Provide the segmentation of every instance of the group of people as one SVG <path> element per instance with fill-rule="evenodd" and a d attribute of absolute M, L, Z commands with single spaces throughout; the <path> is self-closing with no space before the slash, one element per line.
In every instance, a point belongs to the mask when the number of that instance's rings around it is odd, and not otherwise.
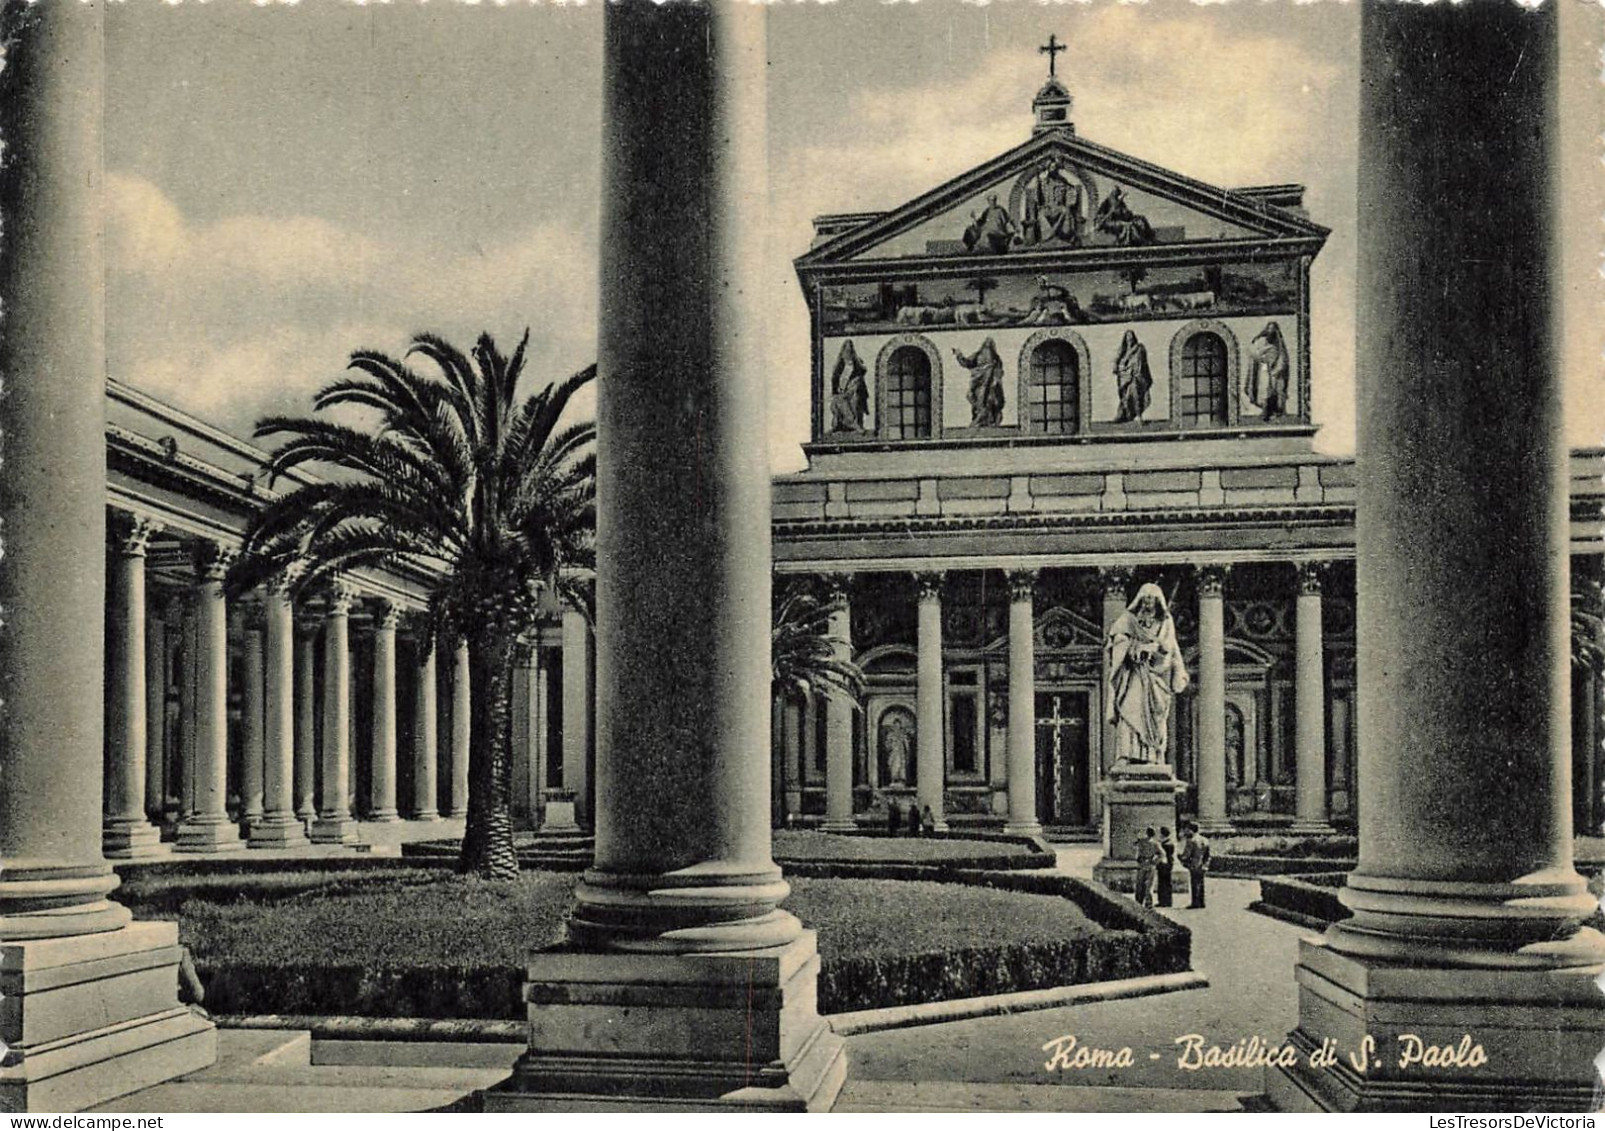
<path fill-rule="evenodd" d="M 1156 834 L 1154 827 L 1148 827 L 1136 843 L 1136 897 L 1143 907 L 1155 907 L 1157 885 L 1157 907 L 1172 907 L 1172 882 L 1174 867 L 1178 860 L 1188 872 L 1190 881 L 1190 908 L 1205 907 L 1205 881 L 1210 861 L 1210 843 L 1194 822 L 1186 821 L 1179 824 L 1180 848 L 1167 826 L 1161 826 Z"/>
<path fill-rule="evenodd" d="M 921 808 L 914 802 L 910 802 L 907 814 L 907 836 L 935 835 L 935 819 L 929 804 Z M 903 830 L 904 811 L 896 800 L 889 800 L 887 807 L 888 832 L 892 835 L 899 835 Z"/>

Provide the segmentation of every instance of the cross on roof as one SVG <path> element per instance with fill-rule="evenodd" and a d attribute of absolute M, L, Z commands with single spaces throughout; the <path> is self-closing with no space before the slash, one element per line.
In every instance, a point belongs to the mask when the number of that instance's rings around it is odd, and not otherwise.
<path fill-rule="evenodd" d="M 1055 35 L 1050 34 L 1048 43 L 1039 47 L 1039 53 L 1045 53 L 1049 55 L 1050 67 L 1050 78 L 1056 77 L 1056 57 L 1058 53 L 1068 50 L 1067 46 L 1058 42 Z"/>

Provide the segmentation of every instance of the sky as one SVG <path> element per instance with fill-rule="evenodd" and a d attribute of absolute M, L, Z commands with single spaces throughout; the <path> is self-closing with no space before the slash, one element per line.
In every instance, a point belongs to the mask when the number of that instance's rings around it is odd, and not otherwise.
<path fill-rule="evenodd" d="M 401 353 L 412 334 L 429 329 L 468 346 L 482 329 L 509 343 L 531 330 L 530 381 L 557 379 L 592 361 L 596 341 L 602 4 L 393 3 L 121 0 L 107 14 L 108 361 L 112 375 L 244 436 L 263 413 L 302 410 L 358 347 Z M 1070 49 L 1058 58 L 1080 136 L 1217 186 L 1303 182 L 1311 218 L 1334 231 L 1312 271 L 1312 407 L 1322 451 L 1352 452 L 1359 5 L 1339 2 L 1144 3 L 932 0 L 787 2 L 769 8 L 769 228 L 770 451 L 776 471 L 800 468 L 808 428 L 809 320 L 790 262 L 809 247 L 814 214 L 891 209 L 1029 137 L 1030 101 L 1046 74 L 1037 46 L 1055 33 Z M 1599 391 L 1605 335 L 1600 250 L 1605 247 L 1605 169 L 1601 169 L 1601 7 L 1583 0 L 1562 3 L 1562 179 L 1567 231 L 1563 290 L 1570 442 L 1605 442 L 1605 396 Z"/>

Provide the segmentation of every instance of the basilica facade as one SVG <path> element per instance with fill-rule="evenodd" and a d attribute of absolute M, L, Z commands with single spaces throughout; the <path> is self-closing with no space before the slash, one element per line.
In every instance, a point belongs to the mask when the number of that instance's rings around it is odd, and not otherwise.
<path fill-rule="evenodd" d="M 1309 269 L 1329 233 L 1307 215 L 1296 183 L 1223 190 L 1107 149 L 1076 134 L 1067 89 L 1052 76 L 1033 101 L 1034 127 L 1021 145 L 893 210 L 817 217 L 814 245 L 794 264 L 812 318 L 812 428 L 805 471 L 776 478 L 773 499 L 776 570 L 829 596 L 838 652 L 858 660 L 868 680 L 861 708 L 821 695 L 776 705 L 776 818 L 838 829 L 885 822 L 889 809 L 928 808 L 938 826 L 1093 832 L 1101 822 L 1100 786 L 1114 758 L 1102 653 L 1105 634 L 1143 582 L 1156 582 L 1168 598 L 1192 682 L 1169 716 L 1171 762 L 1189 788 L 1181 804 L 1207 827 L 1314 832 L 1355 825 L 1355 462 L 1316 453 L 1312 444 Z M 1577 828 L 1600 828 L 1598 696 L 1592 672 L 1578 665 L 1573 696 Z M 1601 451 L 1573 453 L 1572 571 L 1579 584 L 1600 572 Z"/>

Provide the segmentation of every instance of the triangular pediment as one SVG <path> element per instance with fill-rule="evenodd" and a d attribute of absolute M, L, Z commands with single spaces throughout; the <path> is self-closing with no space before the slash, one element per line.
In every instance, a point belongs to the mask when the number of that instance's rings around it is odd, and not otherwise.
<path fill-rule="evenodd" d="M 1051 253 L 1056 258 L 1104 259 L 1113 254 L 1149 255 L 1139 249 L 1208 244 L 1242 245 L 1242 241 L 1323 241 L 1328 230 L 1277 204 L 1265 192 L 1224 189 L 1199 182 L 1081 139 L 1065 130 L 1049 131 L 889 212 L 830 218 L 819 243 L 796 263 L 800 271 L 837 265 L 918 259 L 1000 261 Z"/>
<path fill-rule="evenodd" d="M 1061 606 L 1052 606 L 1039 613 L 1033 620 L 1034 646 L 1037 652 L 1054 652 L 1103 647 L 1101 628 L 1086 617 Z M 1005 653 L 1009 638 L 1006 632 L 995 637 L 982 651 Z"/>

